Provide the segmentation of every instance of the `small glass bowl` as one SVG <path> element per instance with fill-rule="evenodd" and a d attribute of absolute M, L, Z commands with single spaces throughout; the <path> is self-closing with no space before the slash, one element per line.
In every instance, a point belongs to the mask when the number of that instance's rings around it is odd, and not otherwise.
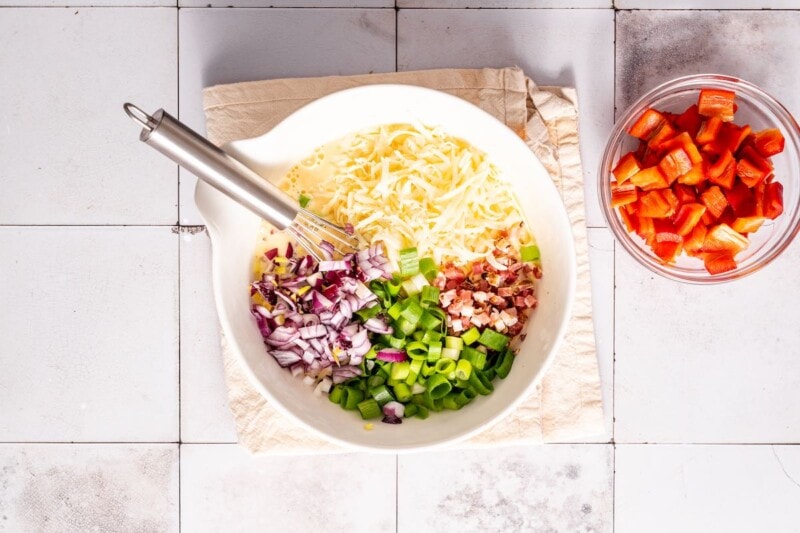
<path fill-rule="evenodd" d="M 711 284 L 735 280 L 759 270 L 778 256 L 791 242 L 800 229 L 800 127 L 788 110 L 771 96 L 755 85 L 735 77 L 713 74 L 701 74 L 678 78 L 663 84 L 648 92 L 630 107 L 616 123 L 606 145 L 598 175 L 599 195 L 604 216 L 616 238 L 634 259 L 651 271 L 670 279 L 694 284 Z M 673 264 L 665 264 L 656 256 L 638 235 L 628 233 L 616 210 L 611 207 L 610 182 L 613 178 L 612 170 L 622 155 L 637 148 L 639 141 L 626 132 L 644 110 L 651 107 L 661 111 L 680 113 L 697 101 L 701 88 L 713 88 L 735 91 L 738 108 L 735 120 L 736 125 L 750 124 L 754 132 L 769 128 L 779 128 L 786 140 L 784 152 L 773 157 L 775 180 L 783 184 L 784 213 L 775 220 L 767 220 L 758 231 L 749 235 L 750 246 L 736 256 L 737 269 L 717 275 L 709 275 L 700 259 L 681 254 Z"/>

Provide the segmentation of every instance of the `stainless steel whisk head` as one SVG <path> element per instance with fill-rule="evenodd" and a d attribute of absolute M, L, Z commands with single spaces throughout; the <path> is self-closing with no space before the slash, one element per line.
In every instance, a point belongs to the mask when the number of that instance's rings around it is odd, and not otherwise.
<path fill-rule="evenodd" d="M 296 202 L 276 186 L 160 108 L 151 116 L 132 104 L 126 103 L 123 107 L 128 116 L 142 127 L 140 139 L 265 220 L 277 228 L 291 234 L 304 249 L 319 261 L 332 254 L 341 256 L 358 251 L 358 240 L 342 228 L 298 206 Z M 324 243 L 329 243 L 330 249 L 326 250 Z"/>

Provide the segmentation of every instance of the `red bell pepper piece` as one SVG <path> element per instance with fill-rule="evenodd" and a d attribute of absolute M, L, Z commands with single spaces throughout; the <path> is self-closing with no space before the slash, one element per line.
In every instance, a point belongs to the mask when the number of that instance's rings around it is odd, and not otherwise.
<path fill-rule="evenodd" d="M 633 152 L 630 152 L 621 158 L 618 163 L 612 171 L 617 181 L 617 183 L 622 184 L 642 169 Z"/>
<path fill-rule="evenodd" d="M 665 218 L 674 214 L 674 210 L 664 196 L 661 190 L 653 190 L 642 195 L 639 199 L 637 212 L 640 217 L 659 218 Z"/>
<path fill-rule="evenodd" d="M 718 117 L 724 122 L 730 122 L 734 120 L 734 115 L 735 111 L 734 106 L 735 93 L 731 91 L 716 89 L 701 89 L 698 101 L 698 108 L 699 114 L 708 117 Z"/>
<path fill-rule="evenodd" d="M 669 184 L 666 178 L 662 173 L 657 166 L 645 168 L 630 178 L 630 182 L 644 190 L 652 190 L 656 189 L 667 188 Z"/>
<path fill-rule="evenodd" d="M 704 158 L 693 141 L 690 135 L 686 132 L 682 132 L 682 133 L 671 139 L 661 144 L 658 149 L 665 152 L 670 151 L 676 148 L 682 148 L 686 153 L 691 161 L 692 164 L 697 164 L 703 162 Z"/>
<path fill-rule="evenodd" d="M 673 185 L 673 190 L 678 200 L 679 204 L 693 203 L 697 203 L 697 197 L 694 191 L 694 188 L 684 184 L 678 183 Z"/>
<path fill-rule="evenodd" d="M 629 233 L 636 232 L 638 227 L 636 215 L 628 213 L 626 209 L 621 206 L 618 210 L 619 216 L 626 228 Z"/>
<path fill-rule="evenodd" d="M 708 253 L 704 255 L 704 266 L 709 273 L 713 275 L 735 270 L 737 266 L 732 254 L 729 252 L 719 252 L 715 253 Z"/>
<path fill-rule="evenodd" d="M 693 164 L 685 150 L 679 147 L 671 150 L 664 155 L 658 166 L 662 173 L 667 179 L 668 183 L 671 184 L 679 177 L 687 173 L 691 170 Z"/>
<path fill-rule="evenodd" d="M 678 135 L 678 131 L 667 121 L 664 121 L 652 135 L 648 141 L 648 146 L 652 149 L 659 150 L 662 144 Z"/>
<path fill-rule="evenodd" d="M 636 187 L 634 184 L 630 183 L 619 184 L 618 182 L 611 182 L 611 203 L 613 208 L 620 207 L 634 202 L 638 199 L 638 195 Z"/>
<path fill-rule="evenodd" d="M 765 179 L 771 172 L 771 170 L 761 168 L 755 164 L 748 158 L 741 158 L 736 165 L 736 174 L 744 185 L 748 187 L 753 187 Z"/>
<path fill-rule="evenodd" d="M 675 225 L 677 234 L 684 236 L 688 235 L 694 228 L 698 224 L 706 210 L 705 205 L 694 203 L 688 203 L 681 206 L 675 218 Z"/>
<path fill-rule="evenodd" d="M 690 255 L 694 255 L 701 250 L 707 234 L 707 226 L 698 222 L 688 236 L 684 237 L 684 250 Z"/>
<path fill-rule="evenodd" d="M 638 219 L 638 223 L 637 234 L 646 241 L 649 241 L 654 238 L 655 234 L 655 229 L 652 217 L 651 218 L 639 216 Z"/>
<path fill-rule="evenodd" d="M 718 186 L 711 186 L 701 194 L 701 201 L 708 209 L 707 213 L 715 218 L 719 218 L 728 204 L 726 197 Z"/>
<path fill-rule="evenodd" d="M 700 128 L 695 138 L 696 142 L 701 145 L 713 142 L 717 137 L 721 129 L 722 121 L 719 117 L 715 116 L 709 118 L 701 124 Z"/>
<path fill-rule="evenodd" d="M 725 150 L 715 162 L 708 168 L 708 178 L 711 182 L 726 188 L 730 189 L 733 185 L 736 170 L 735 161 L 730 151 Z"/>
<path fill-rule="evenodd" d="M 678 128 L 692 137 L 696 136 L 702 122 L 702 118 L 699 113 L 697 105 L 692 105 L 681 114 L 674 119 L 674 123 Z"/>
<path fill-rule="evenodd" d="M 771 128 L 755 133 L 753 141 L 756 149 L 763 157 L 769 157 L 780 153 L 784 150 L 785 140 L 779 129 Z"/>
<path fill-rule="evenodd" d="M 699 185 L 707 179 L 707 164 L 703 162 L 698 164 L 693 165 L 689 172 L 678 178 L 678 183 L 688 185 Z"/>
<path fill-rule="evenodd" d="M 715 252 L 726 251 L 735 255 L 745 249 L 749 244 L 749 240 L 739 233 L 735 231 L 728 225 L 724 223 L 720 223 L 709 230 L 705 239 L 702 250 L 705 252 Z"/>
<path fill-rule="evenodd" d="M 784 208 L 783 195 L 783 185 L 778 182 L 767 183 L 764 191 L 763 210 L 763 216 L 774 220 L 783 213 Z"/>
<path fill-rule="evenodd" d="M 766 217 L 760 216 L 753 216 L 749 217 L 741 217 L 736 219 L 731 225 L 732 229 L 740 233 L 745 234 L 756 232 L 761 226 L 766 219 Z"/>
<path fill-rule="evenodd" d="M 634 137 L 647 141 L 666 119 L 661 113 L 653 109 L 646 109 L 643 113 L 631 127 L 629 128 L 628 133 Z"/>
<path fill-rule="evenodd" d="M 724 192 L 727 201 L 736 217 L 742 217 L 754 215 L 756 207 L 756 199 L 751 189 L 742 183 L 738 181 L 731 189 Z"/>

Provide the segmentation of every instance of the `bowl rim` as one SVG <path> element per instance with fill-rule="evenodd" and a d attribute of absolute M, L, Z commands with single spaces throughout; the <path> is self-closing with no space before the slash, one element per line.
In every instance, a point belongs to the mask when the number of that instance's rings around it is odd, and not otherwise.
<path fill-rule="evenodd" d="M 566 304 L 560 313 L 559 327 L 555 334 L 555 340 L 535 375 L 513 400 L 508 402 L 504 408 L 474 426 L 455 435 L 433 439 L 429 442 L 421 445 L 402 445 L 386 446 L 365 444 L 341 438 L 314 427 L 290 411 L 273 395 L 259 378 L 246 360 L 241 346 L 231 329 L 222 296 L 223 284 L 219 278 L 223 274 L 218 264 L 218 254 L 212 249 L 212 274 L 217 311 L 227 344 L 231 348 L 249 381 L 263 397 L 267 399 L 278 412 L 323 439 L 337 444 L 348 450 L 364 451 L 374 453 L 411 453 L 442 448 L 463 442 L 503 419 L 520 405 L 532 392 L 546 373 L 563 343 L 574 305 L 577 280 L 577 266 L 574 237 L 572 233 L 571 222 L 565 206 L 562 201 L 558 209 L 562 212 L 571 238 L 564 245 L 569 267 L 566 284 L 565 299 Z M 495 117 L 471 103 L 448 93 L 423 87 L 393 84 L 376 84 L 346 89 L 332 93 L 308 103 L 282 120 L 269 131 L 257 137 L 235 141 L 224 145 L 223 149 L 236 151 L 236 146 L 245 143 L 249 143 L 271 135 L 285 122 L 315 112 L 317 108 L 326 106 L 342 97 L 342 93 L 359 94 L 366 92 L 401 91 L 415 93 L 421 96 L 430 95 L 453 102 L 470 113 L 483 116 L 482 121 L 488 119 L 494 123 L 498 134 L 511 143 L 518 143 L 530 157 L 530 161 L 541 168 L 545 175 L 550 176 L 540 161 L 521 138 Z M 214 197 L 223 195 L 199 179 L 194 193 L 198 209 L 206 222 L 212 242 L 221 235 L 218 226 L 208 212 Z M 548 180 L 557 196 L 558 192 L 552 182 Z"/>
<path fill-rule="evenodd" d="M 599 167 L 597 182 L 600 209 L 615 238 L 635 261 L 652 272 L 670 280 L 699 285 L 711 285 L 725 283 L 741 279 L 764 268 L 785 251 L 800 231 L 800 206 L 796 207 L 786 229 L 766 253 L 748 266 L 718 275 L 703 273 L 697 275 L 685 274 L 647 255 L 634 241 L 610 206 L 609 173 L 614 163 L 613 152 L 628 134 L 622 126 L 644 109 L 645 104 L 656 105 L 657 100 L 674 90 L 682 88 L 699 91 L 701 86 L 691 87 L 695 84 L 719 84 L 733 89 L 740 87 L 762 99 L 767 106 L 779 119 L 786 130 L 787 145 L 794 146 L 794 150 L 800 160 L 800 126 L 790 111 L 767 91 L 748 81 L 731 75 L 711 73 L 685 75 L 665 82 L 648 91 L 628 106 L 615 123 L 607 139 Z"/>

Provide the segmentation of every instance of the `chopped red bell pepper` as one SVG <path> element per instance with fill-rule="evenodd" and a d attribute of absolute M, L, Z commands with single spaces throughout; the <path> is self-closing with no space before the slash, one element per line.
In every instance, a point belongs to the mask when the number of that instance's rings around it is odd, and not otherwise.
<path fill-rule="evenodd" d="M 673 189 L 676 196 L 678 200 L 679 204 L 693 203 L 697 203 L 697 196 L 695 193 L 694 188 L 689 186 L 689 185 L 678 183 L 673 185 Z"/>
<path fill-rule="evenodd" d="M 687 185 L 699 185 L 707 179 L 707 163 L 700 163 L 692 166 L 689 172 L 678 178 L 677 183 Z"/>
<path fill-rule="evenodd" d="M 696 136 L 701 125 L 703 119 L 699 113 L 697 105 L 692 105 L 679 115 L 673 121 L 677 128 L 685 132 L 692 137 Z"/>
<path fill-rule="evenodd" d="M 685 150 L 679 147 L 673 149 L 664 155 L 658 166 L 662 173 L 667 179 L 668 183 L 671 184 L 679 177 L 687 173 L 691 170 L 693 164 Z"/>
<path fill-rule="evenodd" d="M 736 174 L 744 185 L 751 188 L 753 187 L 765 179 L 771 172 L 771 170 L 763 168 L 754 163 L 750 159 L 745 157 L 739 160 L 736 165 Z"/>
<path fill-rule="evenodd" d="M 708 168 L 708 178 L 711 182 L 726 188 L 730 189 L 733 185 L 736 170 L 735 161 L 731 152 L 726 149 L 715 162 Z"/>
<path fill-rule="evenodd" d="M 651 190 L 665 188 L 669 186 L 669 184 L 666 178 L 662 173 L 657 166 L 656 166 L 643 169 L 630 178 L 630 182 L 644 190 Z"/>
<path fill-rule="evenodd" d="M 641 170 L 641 166 L 633 153 L 629 153 L 622 157 L 612 172 L 616 179 L 618 184 L 622 184 L 635 174 Z"/>
<path fill-rule="evenodd" d="M 701 89 L 698 102 L 698 110 L 699 114 L 707 117 L 718 117 L 724 122 L 730 122 L 734 120 L 734 115 L 735 111 L 734 106 L 735 93 L 731 91 L 716 89 Z"/>
<path fill-rule="evenodd" d="M 641 217 L 660 218 L 668 217 L 674 214 L 674 210 L 669 203 L 660 190 L 653 190 L 642 195 L 639 199 L 637 212 Z"/>
<path fill-rule="evenodd" d="M 630 233 L 636 232 L 638 227 L 636 215 L 629 213 L 625 208 L 621 207 L 617 209 L 620 217 L 620 218 L 626 227 L 627 231 Z"/>
<path fill-rule="evenodd" d="M 678 131 L 667 121 L 664 121 L 648 140 L 648 146 L 652 149 L 659 150 L 662 144 L 678 135 Z"/>
<path fill-rule="evenodd" d="M 647 141 L 660 126 L 665 121 L 665 117 L 659 112 L 653 109 L 647 109 L 628 130 L 628 133 L 634 137 Z"/>
<path fill-rule="evenodd" d="M 707 271 L 712 275 L 726 272 L 737 269 L 737 266 L 732 253 L 723 251 L 725 252 L 710 253 L 704 254 L 704 264 Z"/>
<path fill-rule="evenodd" d="M 676 148 L 682 148 L 686 153 L 693 164 L 703 163 L 704 159 L 694 142 L 687 132 L 683 132 L 661 144 L 658 149 L 663 152 L 668 152 Z"/>
<path fill-rule="evenodd" d="M 701 194 L 701 201 L 708 209 L 707 213 L 708 213 L 715 218 L 719 218 L 728 204 L 727 199 L 719 187 L 715 185 L 710 187 Z"/>
<path fill-rule="evenodd" d="M 699 222 L 690 233 L 689 235 L 684 238 L 684 250 L 690 255 L 700 252 L 705 241 L 707 233 L 707 226 Z"/>
<path fill-rule="evenodd" d="M 684 236 L 688 235 L 700 221 L 706 210 L 705 205 L 694 203 L 688 203 L 681 206 L 677 213 L 675 220 L 675 225 L 677 234 Z"/>
<path fill-rule="evenodd" d="M 614 208 L 623 206 L 635 202 L 638 198 L 638 194 L 636 186 L 634 184 L 630 183 L 619 184 L 618 182 L 611 182 L 611 203 Z"/>
<path fill-rule="evenodd" d="M 762 156 L 766 157 L 770 157 L 780 153 L 784 150 L 785 144 L 785 140 L 779 129 L 771 128 L 755 133 L 753 140 L 755 147 Z"/>
<path fill-rule="evenodd" d="M 730 252 L 735 255 L 745 249 L 749 244 L 749 240 L 745 237 L 731 228 L 728 224 L 720 223 L 709 230 L 703 245 L 703 252 L 714 252 L 725 251 Z"/>
<path fill-rule="evenodd" d="M 638 235 L 647 241 L 655 236 L 655 229 L 653 219 L 647 217 L 639 216 L 638 218 L 637 231 Z"/>
<path fill-rule="evenodd" d="M 774 220 L 783 213 L 784 208 L 783 195 L 783 185 L 778 182 L 767 183 L 764 191 L 763 210 L 763 216 Z"/>
<path fill-rule="evenodd" d="M 715 116 L 709 118 L 701 124 L 700 129 L 695 138 L 696 142 L 701 145 L 713 142 L 717 137 L 721 129 L 722 121 L 719 117 Z"/>
<path fill-rule="evenodd" d="M 755 232 L 759 229 L 766 219 L 766 217 L 760 216 L 753 216 L 749 217 L 741 217 L 736 219 L 730 227 L 739 233 L 746 234 Z"/>
<path fill-rule="evenodd" d="M 738 182 L 731 189 L 724 192 L 728 203 L 736 217 L 742 217 L 754 215 L 756 207 L 756 200 L 751 189 L 742 183 Z"/>

